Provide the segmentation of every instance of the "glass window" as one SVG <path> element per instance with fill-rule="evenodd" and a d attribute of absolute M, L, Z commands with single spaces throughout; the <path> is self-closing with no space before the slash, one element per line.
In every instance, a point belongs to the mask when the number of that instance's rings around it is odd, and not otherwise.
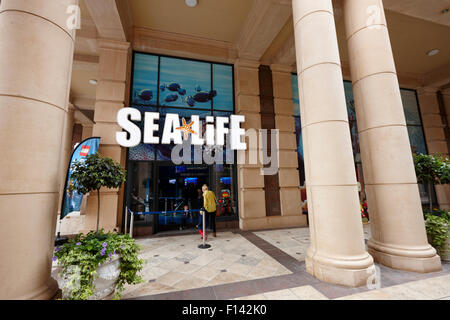
<path fill-rule="evenodd" d="M 233 181 L 235 176 L 233 170 L 234 170 L 233 166 L 229 165 L 220 165 L 218 164 L 213 166 L 213 175 L 212 179 L 211 190 L 215 193 L 218 203 L 218 220 L 227 220 L 237 218 L 237 206 L 236 195 L 235 182 Z"/>
<path fill-rule="evenodd" d="M 213 96 L 211 78 L 211 64 L 203 62 L 164 57 L 161 57 L 160 68 L 159 99 L 160 106 L 174 106 L 190 108 L 210 109 Z"/>
<path fill-rule="evenodd" d="M 292 96 L 293 102 L 294 112 L 294 116 L 299 116 L 300 118 L 300 107 L 298 81 L 298 77 L 296 74 L 292 74 L 291 78 L 292 82 L 292 88 L 293 98 Z"/>
<path fill-rule="evenodd" d="M 416 92 L 413 90 L 409 90 L 401 89 L 401 97 L 403 104 L 405 115 L 406 121 L 408 125 L 417 125 L 421 126 L 422 125 L 421 120 L 418 103 L 417 102 Z"/>
<path fill-rule="evenodd" d="M 232 66 L 215 64 L 213 66 L 213 85 L 216 95 L 213 99 L 214 110 L 234 111 L 233 75 L 233 70 Z"/>
<path fill-rule="evenodd" d="M 208 115 L 221 116 L 230 116 L 234 110 L 234 91 L 233 84 L 234 78 L 232 65 L 221 64 L 141 53 L 134 53 L 134 67 L 131 106 L 138 109 L 142 112 L 160 112 L 160 138 L 164 125 L 164 116 L 168 113 L 174 113 L 189 120 L 193 114 L 199 115 L 202 120 Z M 150 146 L 142 144 L 134 148 L 130 148 L 129 159 L 139 161 L 149 160 L 169 161 L 173 145 L 166 145 Z M 225 151 L 225 156 L 231 158 L 230 154 Z"/>
<path fill-rule="evenodd" d="M 157 105 L 158 69 L 158 57 L 153 55 L 147 55 L 137 54 L 134 61 L 133 84 L 131 102 L 134 105 Z"/>
<path fill-rule="evenodd" d="M 128 168 L 128 208 L 133 212 L 150 212 L 154 210 L 154 193 L 153 166 L 152 162 L 132 162 L 133 165 Z M 151 215 L 138 215 L 134 217 L 137 224 L 146 224 L 151 223 L 153 219 Z"/>

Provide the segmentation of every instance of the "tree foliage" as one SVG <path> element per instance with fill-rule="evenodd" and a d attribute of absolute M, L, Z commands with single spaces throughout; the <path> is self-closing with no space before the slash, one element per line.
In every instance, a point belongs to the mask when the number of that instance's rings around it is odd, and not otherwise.
<path fill-rule="evenodd" d="M 112 158 L 103 158 L 98 154 L 93 155 L 89 155 L 84 161 L 78 161 L 73 164 L 71 168 L 73 171 L 71 177 L 73 181 L 70 185 L 69 189 L 70 193 L 74 190 L 81 194 L 86 194 L 94 190 L 98 190 L 102 187 L 111 188 L 119 188 L 124 181 L 125 183 L 125 171 L 117 162 L 116 164 Z"/>
<path fill-rule="evenodd" d="M 98 198 L 97 221 L 97 231 L 99 230 L 100 210 L 100 189 L 103 187 L 110 188 L 118 188 L 126 179 L 126 172 L 120 165 L 110 158 L 102 158 L 98 153 L 93 155 L 90 155 L 81 161 L 77 161 L 71 166 L 72 171 L 70 184 L 68 190 L 71 192 L 76 191 L 81 194 L 86 194 L 96 189 Z"/>
<path fill-rule="evenodd" d="M 414 162 L 417 178 L 419 183 L 424 184 L 450 184 L 450 165 L 449 158 L 438 155 L 414 154 Z"/>

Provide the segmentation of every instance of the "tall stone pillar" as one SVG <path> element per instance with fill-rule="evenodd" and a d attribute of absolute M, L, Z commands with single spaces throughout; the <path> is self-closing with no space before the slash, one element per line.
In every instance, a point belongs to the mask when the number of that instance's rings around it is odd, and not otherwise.
<path fill-rule="evenodd" d="M 444 155 L 448 155 L 449 153 L 443 121 L 439 104 L 437 92 L 437 88 L 427 88 L 423 87 L 417 91 L 422 119 L 426 142 L 429 154 L 434 154 L 438 153 Z M 441 209 L 450 210 L 450 185 L 435 185 L 435 189 L 438 202 Z"/>
<path fill-rule="evenodd" d="M 292 96 L 292 88 L 291 73 L 292 67 L 283 65 L 278 65 L 274 64 L 270 66 L 272 71 L 274 101 L 275 123 L 280 135 L 279 141 L 280 159 L 279 178 L 281 213 L 283 218 L 291 217 L 288 226 L 304 226 L 307 224 L 306 217 L 302 213 L 299 175 L 298 166 L 297 144 L 295 132 L 295 127 L 294 110 Z"/>
<path fill-rule="evenodd" d="M 425 230 L 419 193 L 399 87 L 382 1 L 378 0 L 344 0 L 344 11 L 350 62 L 353 84 L 365 182 L 371 221 L 372 238 L 368 241 L 369 251 L 376 261 L 392 268 L 418 272 L 428 272 L 440 270 L 441 264 L 435 250 L 428 244 Z M 366 11 L 371 6 L 377 10 L 375 17 L 370 17 Z"/>
<path fill-rule="evenodd" d="M 129 74 L 131 62 L 130 43 L 118 41 L 101 39 L 99 42 L 100 59 L 99 60 L 98 85 L 96 93 L 96 98 L 94 119 L 95 123 L 93 129 L 92 136 L 101 137 L 101 141 L 99 152 L 103 157 L 109 157 L 118 162 L 124 167 L 126 163 L 126 150 L 117 144 L 115 136 L 116 132 L 123 131 L 117 123 L 117 112 L 126 105 L 128 99 L 127 94 L 127 83 L 129 79 Z M 121 203 L 123 196 L 123 187 L 120 189 L 101 189 L 100 202 L 101 202 L 100 221 L 100 228 L 111 231 L 115 229 L 120 223 L 122 208 Z M 87 209 L 85 224 L 85 231 L 96 229 L 97 217 L 97 192 L 91 192 L 87 202 Z"/>
<path fill-rule="evenodd" d="M 306 268 L 308 272 L 323 281 L 348 286 L 362 286 L 373 272 L 373 259 L 365 250 L 356 177 L 351 142 L 334 18 L 332 0 L 293 0 L 293 10 L 301 111 L 301 115 L 305 160 L 306 182 L 311 238 L 311 245 L 308 249 L 306 259 Z"/>
<path fill-rule="evenodd" d="M 22 0 L 2 0 L 0 7 L 0 148 L 4 151 L 0 159 L 0 244 L 0 251 L 2 255 L 0 266 L 0 299 L 48 299 L 54 296 L 57 289 L 57 283 L 50 277 L 60 181 L 59 176 L 61 147 L 65 116 L 69 101 L 69 92 L 74 45 L 74 31 L 67 29 L 66 22 L 69 16 L 66 12 L 69 5 L 77 4 L 77 0 L 57 0 L 53 1 L 39 0 L 30 1 Z"/>
<path fill-rule="evenodd" d="M 239 213 L 240 217 L 239 224 L 241 230 L 251 230 L 264 228 L 267 225 L 266 216 L 264 182 L 264 176 L 260 174 L 262 166 L 259 161 L 253 164 L 250 163 L 250 155 L 258 152 L 258 146 L 248 145 L 247 151 L 238 151 L 238 179 Z M 254 129 L 255 135 L 257 137 L 261 128 L 260 104 L 259 89 L 259 78 L 258 74 L 259 62 L 249 60 L 239 59 L 235 64 L 235 74 L 236 106 L 237 114 L 246 116 L 246 121 L 241 127 L 245 129 Z"/>

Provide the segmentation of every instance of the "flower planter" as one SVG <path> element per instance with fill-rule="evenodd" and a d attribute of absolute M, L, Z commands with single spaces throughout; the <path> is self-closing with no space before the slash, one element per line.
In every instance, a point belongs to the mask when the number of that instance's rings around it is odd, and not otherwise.
<path fill-rule="evenodd" d="M 104 263 L 100 265 L 97 270 L 97 277 L 94 282 L 95 288 L 94 294 L 87 300 L 103 300 L 115 292 L 116 286 L 120 273 L 120 257 L 116 256 L 109 262 Z M 60 275 L 61 270 L 62 269 L 58 268 L 58 278 L 57 280 L 59 287 L 62 291 L 62 299 L 67 299 L 69 296 L 72 280 L 74 279 L 76 280 L 77 275 L 76 266 L 67 273 L 61 276 Z M 75 286 L 77 285 L 75 280 Z"/>

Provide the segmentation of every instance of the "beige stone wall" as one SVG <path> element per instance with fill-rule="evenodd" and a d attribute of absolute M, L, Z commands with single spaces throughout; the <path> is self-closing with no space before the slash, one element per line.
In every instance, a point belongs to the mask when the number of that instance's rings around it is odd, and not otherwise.
<path fill-rule="evenodd" d="M 241 230 L 250 230 L 262 228 L 267 224 L 266 214 L 264 184 L 264 177 L 260 173 L 262 166 L 259 164 L 249 164 L 249 153 L 257 151 L 248 147 L 248 151 L 238 151 L 238 157 L 247 159 L 246 164 L 238 165 L 238 192 L 240 227 Z M 243 125 L 243 129 L 261 129 L 260 103 L 259 90 L 259 78 L 258 74 L 259 62 L 248 60 L 238 59 L 235 64 L 235 83 L 236 105 L 236 113 L 246 117 L 246 121 Z"/>
<path fill-rule="evenodd" d="M 281 220 L 286 220 L 285 217 L 290 217 L 289 223 L 285 222 L 285 226 L 291 227 L 298 226 L 307 226 L 307 221 L 306 216 L 302 214 L 301 202 L 301 196 L 299 187 L 300 183 L 299 178 L 297 149 L 293 104 L 292 95 L 291 66 L 271 65 L 273 83 L 274 105 L 276 129 L 278 129 L 280 136 L 279 141 L 280 161 L 279 178 L 281 211 L 282 215 Z"/>
<path fill-rule="evenodd" d="M 94 118 L 95 124 L 92 131 L 92 136 L 97 136 L 101 138 L 101 142 L 99 152 L 103 157 L 109 157 L 125 166 L 126 162 L 125 156 L 126 154 L 125 149 L 116 143 L 115 133 L 122 130 L 117 123 L 117 112 L 126 105 L 128 99 L 127 95 L 131 62 L 131 55 L 130 44 L 127 42 L 101 39 L 99 43 L 100 60 L 99 62 L 98 85 L 96 95 L 95 111 Z M 123 187 L 120 189 L 101 189 L 100 200 L 101 209 L 100 212 L 100 228 L 107 230 L 119 229 L 121 218 L 123 195 Z M 92 191 L 87 201 L 86 215 L 84 231 L 95 230 L 97 221 L 97 193 Z"/>

